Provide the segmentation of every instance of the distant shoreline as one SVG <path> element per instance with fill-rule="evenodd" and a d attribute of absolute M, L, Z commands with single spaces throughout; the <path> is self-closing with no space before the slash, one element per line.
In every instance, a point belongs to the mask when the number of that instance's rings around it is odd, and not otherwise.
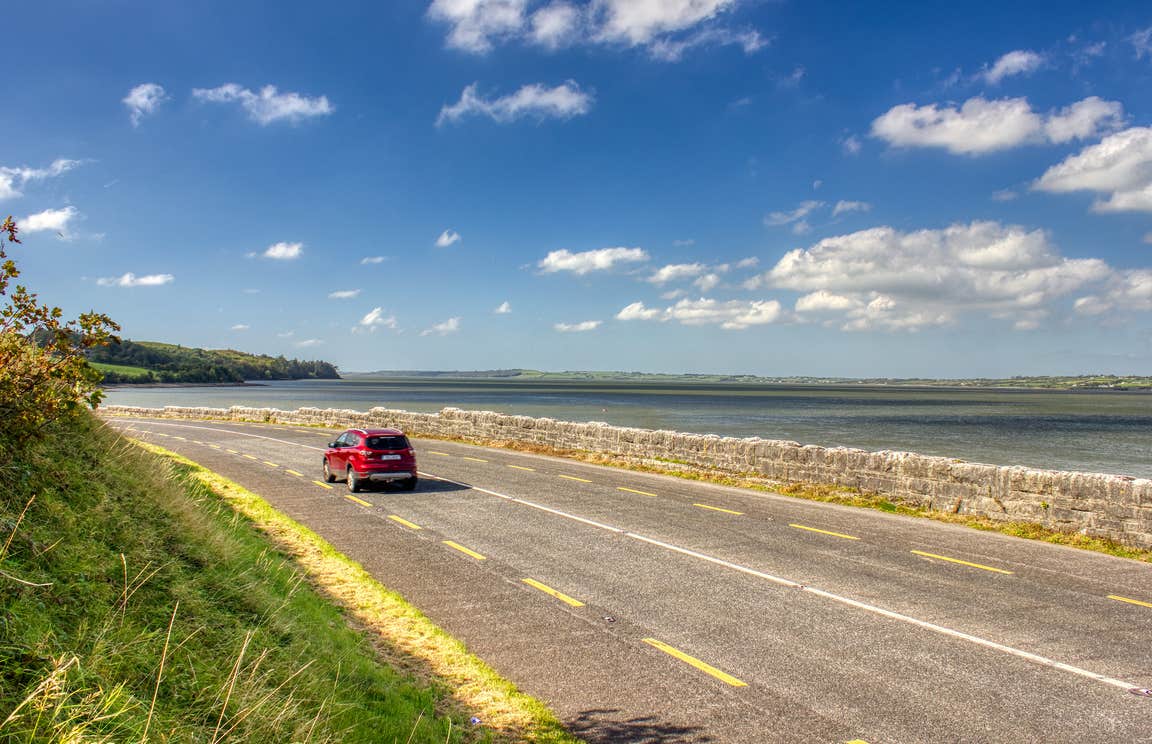
<path fill-rule="evenodd" d="M 100 387 L 107 388 L 178 388 L 201 387 L 256 387 L 265 386 L 265 383 L 257 382 L 218 382 L 214 383 L 206 382 L 183 382 L 161 383 L 103 383 Z"/>

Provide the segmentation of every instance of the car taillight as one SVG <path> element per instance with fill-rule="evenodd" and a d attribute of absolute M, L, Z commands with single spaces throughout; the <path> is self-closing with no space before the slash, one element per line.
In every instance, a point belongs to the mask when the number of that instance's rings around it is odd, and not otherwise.
<path fill-rule="evenodd" d="M 371 452 L 373 451 L 365 449 L 361 449 L 357 451 L 361 455 L 365 457 L 371 457 L 373 453 Z"/>

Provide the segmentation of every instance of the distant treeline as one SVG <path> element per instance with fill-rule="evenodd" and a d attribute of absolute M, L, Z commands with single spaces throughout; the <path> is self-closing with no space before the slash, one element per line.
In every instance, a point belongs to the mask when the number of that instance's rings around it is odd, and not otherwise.
<path fill-rule="evenodd" d="M 322 361 L 308 361 L 250 354 L 233 350 L 208 350 L 155 342 L 138 342 L 123 340 L 119 343 L 91 350 L 88 357 L 90 363 L 104 373 L 104 384 L 189 383 L 233 383 L 255 380 L 340 379 L 335 365 Z"/>

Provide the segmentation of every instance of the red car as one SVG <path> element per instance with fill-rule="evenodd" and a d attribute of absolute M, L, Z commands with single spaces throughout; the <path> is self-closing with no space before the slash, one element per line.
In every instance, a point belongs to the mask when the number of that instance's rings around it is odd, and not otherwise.
<path fill-rule="evenodd" d="M 348 429 L 334 441 L 329 444 L 324 456 L 323 471 L 325 482 L 334 482 L 340 475 L 345 478 L 349 491 L 358 493 L 368 484 L 396 482 L 402 490 L 413 491 L 417 484 L 417 467 L 414 450 L 403 432 L 393 429 Z"/>

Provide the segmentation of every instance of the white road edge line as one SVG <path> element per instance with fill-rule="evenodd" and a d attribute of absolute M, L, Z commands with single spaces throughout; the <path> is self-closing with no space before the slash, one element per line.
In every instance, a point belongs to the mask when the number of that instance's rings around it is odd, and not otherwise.
<path fill-rule="evenodd" d="M 1070 673 L 1128 691 L 1138 689 L 1138 685 L 1094 672 L 1013 647 L 852 599 L 794 581 L 762 572 L 755 569 L 665 542 L 529 501 L 473 485 L 456 481 L 420 470 L 420 475 L 463 487 L 621 535 L 667 550 L 715 564 L 786 587 L 801 590 L 829 600 L 874 614 L 1017 657 L 1035 664 Z M 294 442 L 229 430 L 178 424 L 167 424 L 244 435 L 322 451 L 324 449 Z M 144 421 L 143 423 L 157 423 L 161 422 Z"/>

